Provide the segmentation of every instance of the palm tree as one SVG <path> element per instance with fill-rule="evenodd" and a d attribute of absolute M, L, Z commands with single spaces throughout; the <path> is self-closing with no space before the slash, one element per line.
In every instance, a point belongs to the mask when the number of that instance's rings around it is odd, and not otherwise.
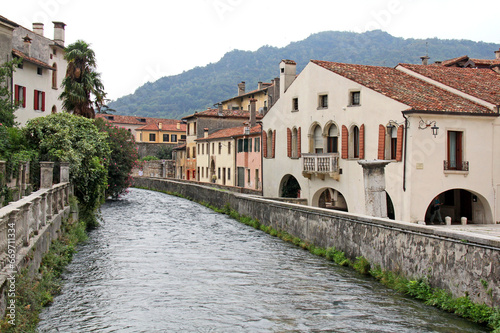
<path fill-rule="evenodd" d="M 64 90 L 59 97 L 63 102 L 63 106 L 68 112 L 88 118 L 95 118 L 94 106 L 99 110 L 104 105 L 106 94 L 100 78 L 100 73 L 96 72 L 96 66 L 95 53 L 86 42 L 79 40 L 66 48 L 64 57 L 68 64 L 65 78 L 62 83 Z"/>

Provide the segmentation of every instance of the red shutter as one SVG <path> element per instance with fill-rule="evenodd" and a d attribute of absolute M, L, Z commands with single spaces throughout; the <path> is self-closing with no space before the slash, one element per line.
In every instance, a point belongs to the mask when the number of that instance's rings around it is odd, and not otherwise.
<path fill-rule="evenodd" d="M 263 153 L 263 157 L 265 158 L 269 157 L 267 155 L 267 134 L 268 133 L 264 132 L 262 134 L 262 143 Z"/>
<path fill-rule="evenodd" d="M 275 158 L 275 151 L 276 135 L 276 130 L 273 131 L 272 146 L 272 158 Z"/>
<path fill-rule="evenodd" d="M 42 100 L 41 111 L 45 111 L 45 92 L 41 92 L 42 96 Z"/>
<path fill-rule="evenodd" d="M 365 127 L 363 123 L 360 128 L 359 135 L 359 159 L 364 159 L 364 143 L 365 131 Z"/>
<path fill-rule="evenodd" d="M 296 157 L 300 158 L 301 156 L 301 127 L 299 127 L 297 131 L 297 148 L 298 156 Z"/>
<path fill-rule="evenodd" d="M 402 157 L 403 141 L 404 126 L 402 125 L 401 124 L 398 128 L 397 133 L 397 138 L 396 157 L 396 161 L 402 161 Z"/>
<path fill-rule="evenodd" d="M 23 99 L 22 104 L 23 108 L 26 108 L 26 87 L 22 87 L 23 93 Z"/>
<path fill-rule="evenodd" d="M 36 90 L 34 90 L 34 110 L 39 110 L 38 99 L 38 91 Z"/>
<path fill-rule="evenodd" d="M 291 128 L 287 128 L 287 155 L 290 159 L 292 156 L 292 133 L 290 129 Z"/>
<path fill-rule="evenodd" d="M 19 102 L 19 86 L 17 85 L 15 85 L 15 102 Z"/>
<path fill-rule="evenodd" d="M 344 125 L 342 125 L 342 142 L 341 147 L 342 145 L 341 154 L 343 159 L 347 159 L 348 157 L 348 130 L 346 126 Z"/>
<path fill-rule="evenodd" d="M 379 129 L 378 148 L 378 159 L 380 160 L 384 160 L 385 158 L 385 143 L 386 127 L 383 125 L 379 125 Z"/>

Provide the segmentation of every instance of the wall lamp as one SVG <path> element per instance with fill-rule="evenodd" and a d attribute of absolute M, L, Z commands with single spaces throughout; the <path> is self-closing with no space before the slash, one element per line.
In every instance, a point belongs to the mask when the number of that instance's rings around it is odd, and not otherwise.
<path fill-rule="evenodd" d="M 386 125 L 388 135 L 389 134 L 391 134 L 393 129 L 403 124 L 404 124 L 404 122 L 398 123 L 397 121 L 391 120 Z"/>
<path fill-rule="evenodd" d="M 432 131 L 432 136 L 433 134 L 435 138 L 438 134 L 438 131 L 439 127 L 437 126 L 436 121 L 424 121 L 421 117 L 420 119 L 418 128 L 423 130 L 429 127 L 430 127 Z"/>

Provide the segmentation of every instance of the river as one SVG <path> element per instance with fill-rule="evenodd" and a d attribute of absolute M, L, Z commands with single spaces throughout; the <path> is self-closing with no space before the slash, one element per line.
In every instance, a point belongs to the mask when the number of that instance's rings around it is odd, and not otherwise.
<path fill-rule="evenodd" d="M 486 332 L 486 329 L 407 297 L 385 287 L 371 278 L 365 277 L 348 268 L 342 267 L 278 239 L 190 201 L 160 193 L 131 188 L 131 192 L 119 200 L 103 204 L 101 226 L 90 233 L 88 240 L 82 245 L 64 274 L 64 287 L 51 306 L 44 309 L 38 328 L 40 332 L 309 332 Z"/>

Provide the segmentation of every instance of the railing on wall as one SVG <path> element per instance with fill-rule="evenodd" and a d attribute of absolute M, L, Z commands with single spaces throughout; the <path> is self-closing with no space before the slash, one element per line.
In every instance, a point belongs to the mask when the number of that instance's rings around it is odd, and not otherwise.
<path fill-rule="evenodd" d="M 449 171 L 447 170 L 464 171 L 469 171 L 469 162 L 467 161 L 458 162 L 454 161 L 444 160 L 444 170 Z"/>
<path fill-rule="evenodd" d="M 61 163 L 61 183 L 54 185 L 52 183 L 52 176 L 53 162 L 41 162 L 41 189 L 4 207 L 0 208 L 0 270 L 2 270 L 10 260 L 12 255 L 18 253 L 21 248 L 29 246 L 32 239 L 62 210 L 69 205 L 70 188 L 69 177 L 69 163 Z"/>
<path fill-rule="evenodd" d="M 325 175 L 329 176 L 338 181 L 340 175 L 339 168 L 339 153 L 327 153 L 325 154 L 302 154 L 303 168 L 302 172 L 304 177 L 311 178 L 312 175 L 315 175 L 323 179 Z"/>

